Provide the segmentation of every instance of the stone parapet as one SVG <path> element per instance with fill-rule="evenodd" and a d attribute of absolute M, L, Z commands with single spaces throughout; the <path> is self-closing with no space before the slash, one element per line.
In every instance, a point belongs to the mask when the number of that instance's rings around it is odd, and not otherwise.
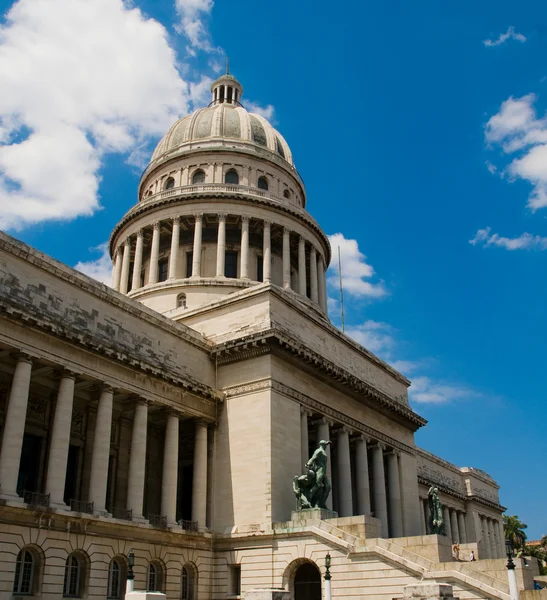
<path fill-rule="evenodd" d="M 421 600 L 432 600 L 446 598 L 454 599 L 452 586 L 447 584 L 427 583 L 423 583 L 404 587 L 404 600 L 418 599 Z"/>

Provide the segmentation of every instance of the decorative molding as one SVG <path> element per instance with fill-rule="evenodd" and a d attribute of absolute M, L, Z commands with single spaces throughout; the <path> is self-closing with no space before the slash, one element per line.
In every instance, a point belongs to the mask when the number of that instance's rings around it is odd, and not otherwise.
<path fill-rule="evenodd" d="M 48 400 L 40 397 L 30 396 L 28 401 L 27 410 L 27 419 L 30 421 L 44 425 L 45 425 L 46 421 L 47 410 L 48 404 Z"/>

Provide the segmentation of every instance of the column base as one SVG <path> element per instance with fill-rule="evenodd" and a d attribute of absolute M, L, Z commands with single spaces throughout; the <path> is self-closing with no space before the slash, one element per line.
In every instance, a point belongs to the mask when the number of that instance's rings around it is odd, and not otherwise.
<path fill-rule="evenodd" d="M 3 500 L 7 502 L 20 504 L 24 504 L 24 499 L 15 492 L 16 493 L 11 493 L 7 492 L 3 491 L 5 492 L 0 493 L 0 500 Z"/>

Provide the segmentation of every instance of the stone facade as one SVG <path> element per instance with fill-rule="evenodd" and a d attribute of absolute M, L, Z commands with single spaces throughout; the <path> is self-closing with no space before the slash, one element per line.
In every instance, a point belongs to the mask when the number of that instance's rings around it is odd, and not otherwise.
<path fill-rule="evenodd" d="M 325 272 L 331 257 L 327 238 L 306 210 L 305 190 L 285 141 L 269 124 L 255 120 L 239 104 L 243 88 L 229 75 L 213 85 L 213 110 L 186 117 L 163 139 L 141 181 L 138 204 L 116 226 L 111 239 L 113 290 L 0 233 L 0 600 L 31 595 L 40 598 L 123 598 L 130 550 L 135 554 L 135 589 L 164 592 L 168 600 L 197 600 L 248 597 L 299 598 L 300 585 L 311 585 L 320 596 L 325 554 L 331 553 L 334 597 L 403 598 L 405 588 L 425 579 L 433 587 L 449 581 L 457 598 L 508 598 L 508 586 L 500 575 L 501 537 L 498 485 L 480 469 L 459 468 L 415 446 L 414 432 L 427 423 L 408 405 L 408 379 L 335 328 L 328 319 Z M 326 513 L 293 515 L 295 500 L 291 484 L 320 439 L 331 439 L 329 469 L 333 490 Z M 449 527 L 446 538 L 428 534 L 426 497 L 430 485 L 438 487 Z M 485 559 L 491 574 L 452 558 L 451 541 Z M 305 569 L 314 580 L 301 582 Z"/>

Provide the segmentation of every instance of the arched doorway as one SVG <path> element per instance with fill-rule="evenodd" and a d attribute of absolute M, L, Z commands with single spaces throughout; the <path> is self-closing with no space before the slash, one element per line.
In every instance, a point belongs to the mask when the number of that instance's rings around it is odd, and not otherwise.
<path fill-rule="evenodd" d="M 299 566 L 294 577 L 294 600 L 321 600 L 321 575 L 319 570 L 313 563 L 307 562 Z"/>

